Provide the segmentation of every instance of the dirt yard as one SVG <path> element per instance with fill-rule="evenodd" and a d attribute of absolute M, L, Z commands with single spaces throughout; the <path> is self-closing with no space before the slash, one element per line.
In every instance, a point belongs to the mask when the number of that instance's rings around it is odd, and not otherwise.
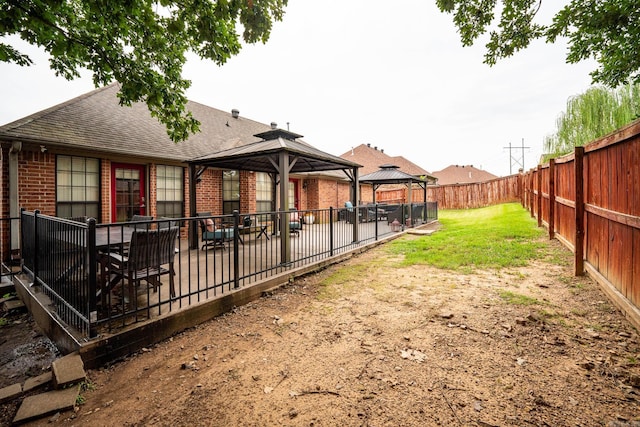
<path fill-rule="evenodd" d="M 398 260 L 380 247 L 296 282 L 250 304 L 158 344 L 109 367 L 89 372 L 92 389 L 83 394 L 85 402 L 76 409 L 29 425 L 162 426 L 640 426 L 640 347 L 638 334 L 590 279 L 571 277 L 571 254 L 556 242 L 549 242 L 546 258 L 527 267 L 462 275 L 425 266 L 398 267 Z"/>

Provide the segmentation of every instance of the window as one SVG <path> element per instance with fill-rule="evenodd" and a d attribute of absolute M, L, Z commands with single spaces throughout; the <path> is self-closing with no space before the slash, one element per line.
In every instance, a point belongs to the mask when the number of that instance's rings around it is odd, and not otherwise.
<path fill-rule="evenodd" d="M 67 218 L 74 217 L 91 217 L 100 220 L 100 164 L 99 159 L 58 155 L 56 161 L 56 211 L 58 216 Z"/>
<path fill-rule="evenodd" d="M 174 166 L 158 165 L 156 169 L 156 186 L 157 190 L 156 195 L 156 208 L 158 217 L 169 217 L 178 218 L 183 216 L 184 187 L 183 184 L 183 168 Z"/>
<path fill-rule="evenodd" d="M 234 210 L 240 210 L 240 185 L 239 172 L 236 170 L 229 170 L 227 171 L 223 171 L 223 214 L 232 214 Z"/>
<path fill-rule="evenodd" d="M 273 211 L 273 184 L 270 176 L 267 173 L 259 172 L 256 175 L 256 208 L 257 212 L 269 212 Z"/>

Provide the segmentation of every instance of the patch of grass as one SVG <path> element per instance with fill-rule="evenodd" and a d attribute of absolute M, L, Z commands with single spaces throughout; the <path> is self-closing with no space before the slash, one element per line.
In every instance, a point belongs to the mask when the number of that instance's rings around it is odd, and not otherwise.
<path fill-rule="evenodd" d="M 590 329 L 596 332 L 602 332 L 604 329 L 602 325 L 600 324 L 590 324 L 585 327 L 588 329 Z"/>
<path fill-rule="evenodd" d="M 354 263 L 354 264 L 337 268 L 328 276 L 319 283 L 319 291 L 317 297 L 321 300 L 333 299 L 339 296 L 343 296 L 347 293 L 353 290 L 356 285 L 361 285 L 362 277 L 368 277 L 373 269 L 378 267 L 372 263 Z M 372 282 L 367 285 L 375 287 L 377 284 Z M 377 286 L 381 286 L 378 282 Z"/>
<path fill-rule="evenodd" d="M 402 254 L 405 258 L 399 263 L 403 265 L 428 264 L 441 268 L 454 270 L 464 273 L 471 273 L 480 268 L 492 268 L 497 269 L 524 266 L 530 260 L 539 256 L 543 243 L 544 230 L 537 228 L 537 222 L 531 218 L 526 210 L 516 203 L 510 203 L 480 209 L 462 210 L 444 210 L 439 212 L 439 220 L 443 228 L 433 235 L 420 238 L 404 238 L 396 240 L 387 245 L 388 251 L 393 254 Z"/>
<path fill-rule="evenodd" d="M 515 293 L 510 291 L 503 290 L 499 292 L 500 298 L 504 301 L 509 304 L 526 306 L 540 304 L 542 303 L 539 300 L 525 295 Z"/>

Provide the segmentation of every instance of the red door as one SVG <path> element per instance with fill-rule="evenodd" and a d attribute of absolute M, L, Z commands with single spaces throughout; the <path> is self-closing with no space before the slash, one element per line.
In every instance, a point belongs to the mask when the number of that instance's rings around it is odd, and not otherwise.
<path fill-rule="evenodd" d="M 288 201 L 289 205 L 289 209 L 294 209 L 299 210 L 299 187 L 298 189 L 299 179 L 289 179 L 289 189 L 288 193 L 289 199 Z"/>
<path fill-rule="evenodd" d="M 145 197 L 145 167 L 141 165 L 121 164 L 113 163 L 111 169 L 111 186 L 112 222 L 122 222 L 129 221 L 135 215 L 146 215 L 147 209 Z"/>

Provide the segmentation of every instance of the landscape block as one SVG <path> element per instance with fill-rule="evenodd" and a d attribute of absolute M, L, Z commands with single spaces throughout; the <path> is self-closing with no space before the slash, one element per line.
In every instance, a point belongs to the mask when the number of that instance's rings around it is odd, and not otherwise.
<path fill-rule="evenodd" d="M 23 388 L 23 392 L 27 392 L 38 387 L 43 385 L 52 380 L 52 372 L 49 371 L 38 376 L 27 379 L 24 384 Z"/>
<path fill-rule="evenodd" d="M 21 384 L 17 383 L 0 389 L 0 404 L 10 400 L 14 399 L 22 394 L 22 388 Z"/>
<path fill-rule="evenodd" d="M 78 353 L 72 353 L 56 360 L 52 363 L 53 383 L 55 389 L 59 389 L 67 385 L 83 381 L 86 379 L 86 374 L 84 370 L 84 365 L 82 359 Z"/>
<path fill-rule="evenodd" d="M 49 392 L 26 397 L 23 401 L 13 421 L 14 425 L 20 423 L 45 416 L 60 411 L 64 411 L 74 407 L 79 391 L 79 386 L 74 386 L 69 388 L 61 390 L 57 390 Z"/>

